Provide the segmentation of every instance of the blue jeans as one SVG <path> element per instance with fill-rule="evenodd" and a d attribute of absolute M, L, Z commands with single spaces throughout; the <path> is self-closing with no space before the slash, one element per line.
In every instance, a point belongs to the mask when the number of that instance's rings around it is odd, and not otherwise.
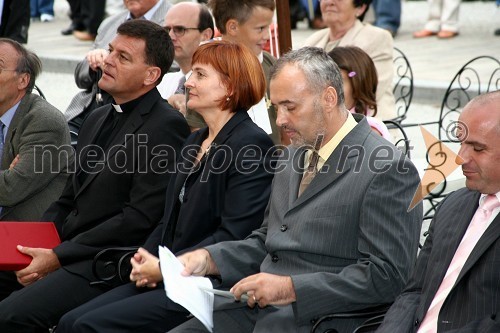
<path fill-rule="evenodd" d="M 381 28 L 388 29 L 395 33 L 400 26 L 401 12 L 401 0 L 373 0 L 373 6 L 375 13 L 376 18 L 375 25 Z"/>
<path fill-rule="evenodd" d="M 30 0 L 30 7 L 31 17 L 38 17 L 42 14 L 47 14 L 54 15 L 54 11 L 53 8 L 54 4 L 54 0 Z"/>
<path fill-rule="evenodd" d="M 311 13 L 315 13 L 319 6 L 319 1 L 317 0 L 313 0 L 312 3 L 313 6 L 312 11 L 309 7 L 309 1 L 307 0 L 301 0 L 302 7 L 306 10 L 307 14 L 307 15 L 311 20 L 315 17 L 310 17 Z"/>

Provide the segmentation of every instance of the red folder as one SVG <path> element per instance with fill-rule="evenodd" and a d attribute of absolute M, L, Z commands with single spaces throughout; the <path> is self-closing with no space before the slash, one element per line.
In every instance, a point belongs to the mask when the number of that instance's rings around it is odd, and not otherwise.
<path fill-rule="evenodd" d="M 17 249 L 17 245 L 28 246 L 26 247 L 49 248 L 51 249 L 60 244 L 60 239 L 56 229 L 54 223 L 50 222 L 12 222 L 0 221 L 0 270 L 8 270 L 13 271 L 22 269 L 30 264 L 32 257 L 21 253 Z"/>

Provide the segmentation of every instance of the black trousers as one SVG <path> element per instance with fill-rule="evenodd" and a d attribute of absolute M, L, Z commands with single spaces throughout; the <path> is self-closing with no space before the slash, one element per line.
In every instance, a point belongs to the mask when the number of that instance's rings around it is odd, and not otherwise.
<path fill-rule="evenodd" d="M 99 26 L 104 18 L 105 14 L 105 10 L 106 2 L 105 0 L 66 0 L 69 4 L 71 13 L 70 16 L 73 25 L 76 30 L 85 30 L 92 34 L 96 35 Z"/>
<path fill-rule="evenodd" d="M 28 39 L 28 31 L 30 23 L 30 0 L 5 0 L 4 3 L 3 12 L 1 13 L 2 17 L 0 28 L 0 37 L 4 37 L 12 39 L 21 43 L 27 43 Z"/>
<path fill-rule="evenodd" d="M 8 297 L 11 293 L 22 288 L 23 288 L 23 286 L 17 282 L 17 278 L 14 272 L 10 271 L 0 271 L 0 302 L 4 299 Z"/>
<path fill-rule="evenodd" d="M 82 21 L 88 32 L 92 34 L 96 35 L 99 26 L 104 18 L 105 12 L 106 0 L 86 0 L 81 2 L 81 15 Z"/>
<path fill-rule="evenodd" d="M 61 318 L 56 333 L 104 332 L 109 333 L 163 333 L 190 319 L 189 313 L 182 307 L 172 302 L 166 295 L 162 284 L 155 289 L 143 288 L 138 288 L 131 283 L 116 288 L 69 312 Z"/>
<path fill-rule="evenodd" d="M 79 30 L 81 30 L 85 28 L 83 24 L 83 21 L 81 11 L 81 0 L 67 0 L 68 3 L 70 7 L 70 14 L 69 16 L 72 21 L 73 25 Z"/>
<path fill-rule="evenodd" d="M 40 332 L 47 333 L 49 328 L 57 324 L 61 316 L 72 309 L 102 294 L 108 290 L 98 286 L 90 286 L 89 281 L 81 276 L 70 273 L 62 268 L 58 270 L 30 285 L 12 293 L 9 297 L 0 302 L 0 332 L 18 333 L 33 332 Z"/>

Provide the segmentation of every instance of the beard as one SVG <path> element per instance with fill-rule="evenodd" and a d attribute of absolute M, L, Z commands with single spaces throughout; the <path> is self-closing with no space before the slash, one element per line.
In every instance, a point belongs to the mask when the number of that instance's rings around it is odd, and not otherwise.
<path fill-rule="evenodd" d="M 310 122 L 314 131 L 309 135 L 305 136 L 294 128 L 285 125 L 281 127 L 285 129 L 290 129 L 295 131 L 296 135 L 295 137 L 290 138 L 291 146 L 297 148 L 301 147 L 314 148 L 318 139 L 320 135 L 323 136 L 326 132 L 326 121 L 323 112 L 322 108 L 318 101 L 313 101 L 313 118 Z M 322 145 L 320 141 L 320 146 Z"/>

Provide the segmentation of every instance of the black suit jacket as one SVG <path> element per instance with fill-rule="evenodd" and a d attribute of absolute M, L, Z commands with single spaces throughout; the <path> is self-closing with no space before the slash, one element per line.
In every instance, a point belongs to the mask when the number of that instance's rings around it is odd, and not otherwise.
<path fill-rule="evenodd" d="M 175 161 L 183 142 L 189 133 L 187 123 L 179 112 L 174 110 L 162 99 L 157 90 L 154 89 L 147 93 L 139 105 L 135 108 L 109 145 L 109 150 L 105 152 L 105 161 L 95 166 L 84 182 L 80 185 L 78 174 L 85 171 L 94 162 L 92 156 L 86 156 L 88 147 L 94 144 L 109 113 L 114 111 L 111 105 L 102 106 L 91 113 L 83 125 L 78 139 L 76 173 L 69 179 L 61 197 L 51 205 L 44 215 L 44 220 L 54 221 L 60 234 L 62 241 L 54 250 L 64 268 L 92 280 L 91 262 L 95 254 L 105 248 L 119 246 L 129 246 L 142 244 L 161 218 L 167 184 L 175 169 Z"/>
<path fill-rule="evenodd" d="M 208 134 L 208 127 L 193 133 L 187 140 L 182 152 L 182 160 L 179 164 L 179 171 L 168 188 L 164 215 L 161 222 L 149 238 L 144 248 L 158 256 L 158 245 L 166 245 L 175 253 L 183 252 L 227 240 L 243 239 L 261 224 L 270 193 L 270 187 L 273 176 L 274 154 L 273 142 L 266 133 L 253 123 L 245 110 L 239 110 L 228 122 L 217 135 L 213 142 L 205 162 L 200 164 L 201 169 L 195 182 L 184 191 L 183 204 L 179 205 L 179 195 L 187 178 L 196 176 L 188 175 L 201 144 Z"/>
<path fill-rule="evenodd" d="M 429 234 L 417 261 L 417 265 L 409 282 L 403 293 L 396 301 L 387 314 L 384 323 L 377 332 L 416 332 L 422 321 L 439 287 L 457 248 L 478 206 L 480 193 L 464 188 L 448 196 L 442 203 L 430 225 Z M 500 214 L 492 222 L 475 247 L 466 262 L 453 288 L 442 306 L 438 319 L 438 332 L 463 333 L 467 332 L 494 333 L 500 332 Z"/>

